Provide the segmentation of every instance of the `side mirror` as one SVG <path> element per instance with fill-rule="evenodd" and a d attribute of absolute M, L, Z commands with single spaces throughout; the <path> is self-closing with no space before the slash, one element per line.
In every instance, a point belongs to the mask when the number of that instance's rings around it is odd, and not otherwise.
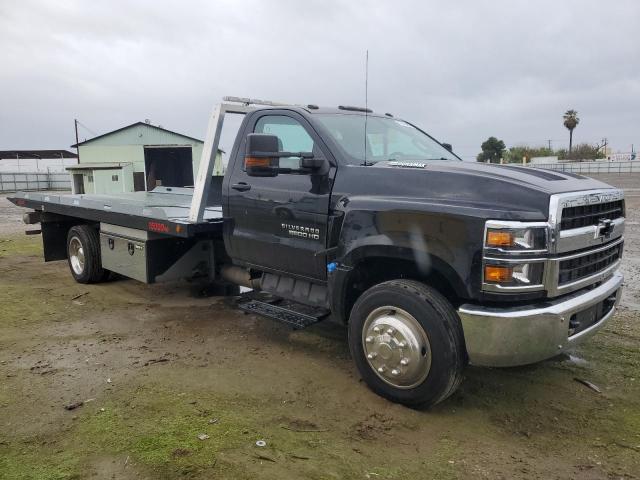
<path fill-rule="evenodd" d="M 247 135 L 246 147 L 244 164 L 247 175 L 259 177 L 274 177 L 278 175 L 279 165 L 278 138 L 276 135 L 252 133 Z"/>
<path fill-rule="evenodd" d="M 452 146 L 451 144 L 447 143 L 442 143 L 441 145 L 447 150 L 453 153 Z"/>
<path fill-rule="evenodd" d="M 329 170 L 329 165 L 326 159 L 314 157 L 312 152 L 287 152 L 279 151 L 279 140 L 276 135 L 253 133 L 247 134 L 246 148 L 244 162 L 245 170 L 249 176 L 262 177 L 274 177 L 281 173 L 294 174 L 325 174 Z M 300 157 L 299 164 L 299 168 L 280 168 L 280 158 L 288 158 L 290 157 Z"/>

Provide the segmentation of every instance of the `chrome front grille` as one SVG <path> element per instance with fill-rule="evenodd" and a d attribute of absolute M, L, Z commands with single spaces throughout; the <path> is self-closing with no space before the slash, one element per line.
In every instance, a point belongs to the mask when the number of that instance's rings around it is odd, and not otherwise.
<path fill-rule="evenodd" d="M 621 237 L 599 247 L 578 252 L 553 257 L 548 260 L 545 267 L 545 286 L 549 296 L 553 297 L 574 291 L 602 281 L 612 275 L 619 266 L 623 248 L 623 238 Z"/>
<path fill-rule="evenodd" d="M 622 242 L 614 245 L 591 253 L 588 252 L 584 255 L 560 261 L 558 272 L 558 284 L 561 286 L 568 284 L 587 278 L 604 270 L 617 262 L 621 257 L 623 246 Z"/>
<path fill-rule="evenodd" d="M 623 249 L 623 236 L 625 224 L 625 207 L 623 190 L 611 188 L 606 189 L 551 195 L 549 221 L 551 233 L 550 257 L 545 269 L 545 287 L 551 297 L 568 293 L 600 282 L 612 275 L 619 265 Z"/>
<path fill-rule="evenodd" d="M 613 189 L 607 189 L 552 195 L 550 200 L 549 223 L 551 230 L 551 239 L 550 252 L 558 254 L 572 252 L 601 246 L 623 235 L 624 231 L 625 211 L 623 190 Z"/>
<path fill-rule="evenodd" d="M 603 220 L 614 220 L 623 217 L 624 213 L 624 204 L 622 200 L 577 206 L 567 207 L 562 210 L 560 230 L 567 230 L 597 225 Z"/>

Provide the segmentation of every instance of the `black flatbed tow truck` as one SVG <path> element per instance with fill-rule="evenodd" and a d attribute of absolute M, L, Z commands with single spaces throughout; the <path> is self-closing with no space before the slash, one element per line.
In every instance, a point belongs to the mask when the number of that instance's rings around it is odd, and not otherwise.
<path fill-rule="evenodd" d="M 620 297 L 623 278 L 618 269 L 622 258 L 625 211 L 623 191 L 578 175 L 518 167 L 462 162 L 450 148 L 407 121 L 355 107 L 322 108 L 227 97 L 212 112 L 195 188 L 157 187 L 153 191 L 106 195 L 57 195 L 22 191 L 9 198 L 15 204 L 32 210 L 24 215 L 25 224 L 41 224 L 45 261 L 67 260 L 73 277 L 80 283 L 100 283 L 113 272 L 148 283 L 179 279 L 202 280 L 228 294 L 238 294 L 240 285 L 262 293 L 241 299 L 238 307 L 302 328 L 327 317 L 348 325 L 351 354 L 367 385 L 385 398 L 411 406 L 431 405 L 446 399 L 459 386 L 466 364 L 499 367 L 533 363 L 561 354 L 594 334 L 612 318 Z M 212 176 L 225 114 L 244 114 L 224 177 Z"/>

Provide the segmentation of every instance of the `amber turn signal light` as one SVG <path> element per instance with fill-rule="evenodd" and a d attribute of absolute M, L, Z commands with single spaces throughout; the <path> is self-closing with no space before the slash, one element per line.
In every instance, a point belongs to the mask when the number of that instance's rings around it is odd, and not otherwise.
<path fill-rule="evenodd" d="M 511 232 L 500 230 L 487 230 L 486 245 L 490 247 L 509 247 L 514 245 L 515 238 L 513 233 Z"/>
<path fill-rule="evenodd" d="M 271 158 L 267 157 L 251 157 L 247 156 L 246 158 L 245 156 L 245 167 L 270 167 L 271 162 Z"/>
<path fill-rule="evenodd" d="M 513 271 L 511 267 L 502 266 L 486 265 L 484 269 L 484 277 L 485 281 L 496 283 L 501 283 L 510 282 L 513 277 Z"/>

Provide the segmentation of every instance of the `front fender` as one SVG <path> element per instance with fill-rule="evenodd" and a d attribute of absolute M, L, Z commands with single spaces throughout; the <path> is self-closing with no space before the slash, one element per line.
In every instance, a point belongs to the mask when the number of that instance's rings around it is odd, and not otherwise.
<path fill-rule="evenodd" d="M 363 210 L 350 208 L 344 210 L 337 250 L 333 256 L 337 268 L 330 276 L 330 290 L 334 312 L 345 312 L 345 294 L 353 279 L 352 272 L 365 260 L 375 258 L 388 258 L 411 262 L 425 278 L 434 272 L 445 278 L 460 299 L 473 299 L 473 288 L 479 288 L 480 280 L 479 275 L 484 219 L 441 212 L 424 212 L 400 208 L 383 210 Z"/>
<path fill-rule="evenodd" d="M 472 217 L 448 214 L 440 212 L 424 212 L 401 209 L 371 211 L 363 210 L 350 210 L 345 212 L 340 235 L 339 247 L 336 257 L 340 263 L 348 267 L 353 267 L 364 258 L 375 256 L 385 256 L 414 262 L 422 274 L 428 275 L 431 269 L 435 269 L 455 283 L 454 288 L 464 299 L 471 296 L 471 288 L 480 280 L 473 267 L 480 257 L 484 224 L 484 220 Z"/>

